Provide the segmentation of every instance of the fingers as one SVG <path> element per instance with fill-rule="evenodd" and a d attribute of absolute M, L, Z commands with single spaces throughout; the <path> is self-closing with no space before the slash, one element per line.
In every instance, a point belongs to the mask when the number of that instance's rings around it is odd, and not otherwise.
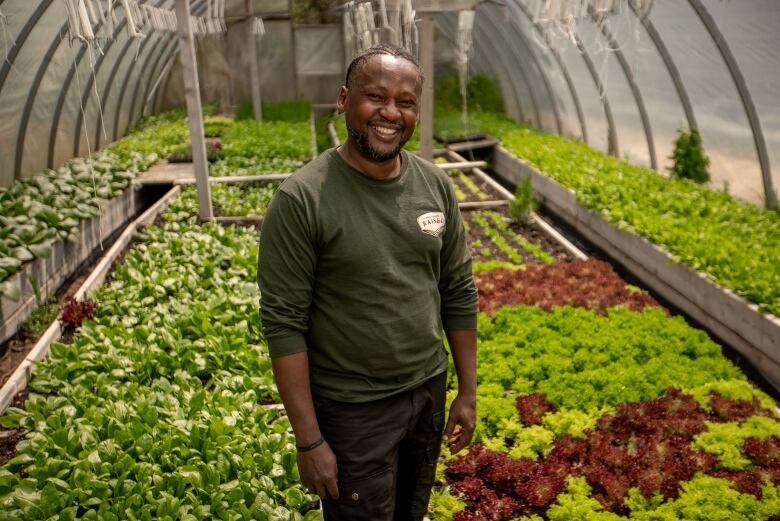
<path fill-rule="evenodd" d="M 452 438 L 449 444 L 451 454 L 455 454 L 467 446 L 470 442 L 473 435 L 473 428 L 471 431 L 467 431 L 461 427 Z"/>
<path fill-rule="evenodd" d="M 309 491 L 325 499 L 329 498 L 338 499 L 339 495 L 337 480 L 337 476 L 338 470 L 335 456 L 329 446 L 326 443 L 310 452 L 298 453 L 298 465 L 301 482 L 306 486 Z"/>
<path fill-rule="evenodd" d="M 450 409 L 450 413 L 444 434 L 444 438 L 448 443 L 451 453 L 454 454 L 458 452 L 468 445 L 472 439 L 475 428 L 475 421 L 476 413 L 473 405 L 466 405 L 462 403 L 456 398 Z M 457 431 L 454 430 L 457 425 Z"/>
<path fill-rule="evenodd" d="M 339 498 L 339 492 L 336 479 L 333 478 L 325 482 L 326 489 L 331 498 L 335 500 Z"/>
<path fill-rule="evenodd" d="M 327 487 L 321 482 L 317 482 L 313 491 L 315 493 L 321 498 L 327 499 L 328 498 L 327 491 Z"/>
<path fill-rule="evenodd" d="M 445 428 L 443 432 L 443 440 L 448 441 L 453 432 L 457 422 L 454 416 L 451 412 L 448 418 Z"/>
<path fill-rule="evenodd" d="M 322 478 L 316 479 L 311 483 L 304 483 L 304 486 L 312 493 L 316 494 L 321 498 L 326 499 L 330 498 L 334 500 L 339 498 L 339 492 L 336 477 L 326 479 Z"/>

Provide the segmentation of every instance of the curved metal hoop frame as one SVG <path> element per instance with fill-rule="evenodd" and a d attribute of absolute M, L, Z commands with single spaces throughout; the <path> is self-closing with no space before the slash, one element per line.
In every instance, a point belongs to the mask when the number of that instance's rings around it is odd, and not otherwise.
<path fill-rule="evenodd" d="M 766 143 L 758 114 L 747 84 L 735 57 L 713 18 L 700 0 L 688 0 L 690 4 L 704 25 L 718 49 L 736 86 L 751 128 L 762 174 L 765 196 L 765 204 L 767 208 L 774 209 L 778 207 L 777 195 L 774 191 L 770 162 Z"/>
<path fill-rule="evenodd" d="M 578 118 L 581 131 L 582 139 L 585 143 L 588 143 L 587 126 L 580 100 L 571 77 L 559 53 L 548 45 L 548 49 L 553 56 L 567 84 Z M 529 21 L 540 36 L 549 44 L 549 37 L 541 26 L 537 23 L 533 21 L 533 18 L 523 5 L 520 4 L 519 0 L 513 0 L 512 4 Z"/>
<path fill-rule="evenodd" d="M 608 28 L 606 20 L 599 21 L 594 11 L 589 7 L 589 13 L 591 20 L 597 27 L 608 44 L 611 51 L 615 55 L 628 83 L 640 116 L 641 123 L 645 133 L 648 149 L 651 167 L 655 170 L 658 168 L 653 134 L 648 115 L 640 89 L 635 80 L 629 64 L 618 44 L 611 32 Z"/>

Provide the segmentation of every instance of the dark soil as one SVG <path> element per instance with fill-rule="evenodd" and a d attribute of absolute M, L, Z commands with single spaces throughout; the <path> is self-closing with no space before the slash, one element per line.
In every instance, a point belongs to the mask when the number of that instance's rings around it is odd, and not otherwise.
<path fill-rule="evenodd" d="M 473 218 L 474 210 L 461 211 L 464 218 L 469 224 L 469 230 L 467 237 L 473 261 L 478 262 L 500 261 L 505 262 L 511 262 L 508 256 L 500 249 L 493 242 Z M 556 258 L 557 262 L 575 260 L 561 245 L 546 235 L 540 227 L 534 223 L 524 224 L 517 222 L 510 222 L 509 227 L 515 234 L 520 235 L 530 242 L 538 246 L 547 253 Z M 542 261 L 513 242 L 509 237 L 505 237 L 506 242 L 522 257 L 524 263 L 530 265 L 542 263 Z M 507 218 L 508 213 L 505 208 L 489 209 Z M 482 254 L 485 247 L 489 251 L 489 255 Z M 478 247 L 474 247 L 476 240 L 482 244 Z"/>
<path fill-rule="evenodd" d="M 545 251 L 557 259 L 558 262 L 575 260 L 573 256 L 561 245 L 555 240 L 549 237 L 537 224 L 533 223 L 525 225 L 515 221 L 508 226 L 517 234 L 521 235 L 534 244 L 538 245 Z M 507 210 L 503 209 L 498 212 L 505 216 L 509 216 Z"/>
<path fill-rule="evenodd" d="M 20 428 L 16 429 L 0 430 L 0 465 L 3 465 L 16 456 L 16 447 L 19 441 L 23 440 L 26 433 Z"/>
<path fill-rule="evenodd" d="M 20 333 L 18 338 L 14 338 L 9 341 L 4 354 L 0 359 L 0 386 L 4 385 L 19 365 L 25 358 L 35 345 L 38 339 L 38 335 L 31 335 L 24 333 Z"/>
<path fill-rule="evenodd" d="M 16 455 L 16 444 L 23 439 L 25 435 L 23 429 L 18 428 L 16 429 L 0 429 L 0 466 L 2 466 Z M 29 393 L 28 389 L 24 389 L 17 394 L 10 405 L 12 407 L 22 408 L 26 400 Z"/>
<path fill-rule="evenodd" d="M 473 211 L 463 211 L 462 215 L 469 225 L 469 230 L 467 234 L 467 239 L 473 262 L 488 262 L 492 261 L 511 262 L 508 256 L 502 250 L 497 247 L 487 235 L 482 227 L 477 224 L 473 219 Z M 519 249 L 518 252 L 526 262 L 540 262 L 533 257 Z"/>
<path fill-rule="evenodd" d="M 40 338 L 40 335 L 28 333 L 22 329 L 17 335 L 8 341 L 3 354 L 0 358 L 0 387 L 5 383 L 33 348 Z M 61 306 L 65 301 L 73 296 L 92 271 L 100 259 L 96 259 L 91 265 L 84 268 L 68 282 L 66 286 L 60 289 L 55 296 L 58 306 Z"/>
<path fill-rule="evenodd" d="M 478 177 L 473 175 L 467 176 L 477 185 L 482 192 L 488 195 L 488 200 L 502 200 L 506 198 L 497 191 L 489 184 Z"/>
<path fill-rule="evenodd" d="M 456 173 L 455 175 L 450 175 L 450 178 L 456 187 L 465 195 L 465 199 L 458 202 L 473 202 L 490 201 L 503 200 L 506 199 L 491 186 L 480 178 L 471 174 L 465 175 L 478 187 L 482 197 L 478 194 L 473 192 L 459 177 Z"/>

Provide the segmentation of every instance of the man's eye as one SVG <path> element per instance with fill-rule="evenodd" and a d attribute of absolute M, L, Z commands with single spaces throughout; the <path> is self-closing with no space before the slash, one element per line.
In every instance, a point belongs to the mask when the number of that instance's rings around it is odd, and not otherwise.
<path fill-rule="evenodd" d="M 411 100 L 402 100 L 398 103 L 401 105 L 407 107 L 412 107 L 416 106 L 416 102 Z"/>
<path fill-rule="evenodd" d="M 382 96 L 381 96 L 377 94 L 369 93 L 367 96 L 369 99 L 379 101 L 382 99 Z"/>

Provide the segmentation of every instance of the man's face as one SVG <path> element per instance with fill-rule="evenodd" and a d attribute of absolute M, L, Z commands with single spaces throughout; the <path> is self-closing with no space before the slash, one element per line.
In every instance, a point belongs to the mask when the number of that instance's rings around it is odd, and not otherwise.
<path fill-rule="evenodd" d="M 384 162 L 396 157 L 404 145 L 412 135 L 415 127 L 421 90 L 421 79 L 415 66 L 403 58 L 380 54 L 371 57 L 356 74 L 352 79 L 352 88 L 342 87 L 338 102 L 339 110 L 345 112 L 345 119 L 350 138 L 361 155 L 368 160 L 376 162 Z"/>

